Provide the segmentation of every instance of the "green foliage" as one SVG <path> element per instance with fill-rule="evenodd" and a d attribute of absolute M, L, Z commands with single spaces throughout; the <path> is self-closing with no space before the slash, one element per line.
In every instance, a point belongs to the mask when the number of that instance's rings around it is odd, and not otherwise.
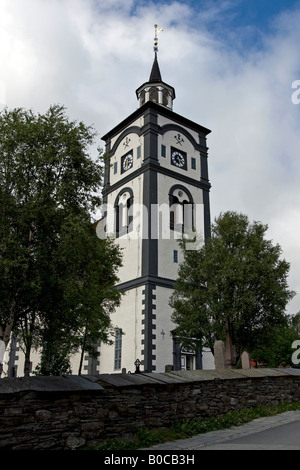
<path fill-rule="evenodd" d="M 230 331 L 232 340 L 239 355 L 244 349 L 249 350 L 253 349 L 257 343 L 271 342 L 273 328 L 284 327 L 287 323 L 285 309 L 289 300 L 293 297 L 294 293 L 288 289 L 287 280 L 289 265 L 281 256 L 281 247 L 264 238 L 268 227 L 258 222 L 250 223 L 245 215 L 232 212 L 227 212 L 218 217 L 212 227 L 212 236 L 199 250 L 187 250 L 183 241 L 184 261 L 180 266 L 174 292 L 171 298 L 170 304 L 174 310 L 172 320 L 178 325 L 177 335 L 183 345 L 190 347 L 192 341 L 201 347 L 206 346 L 212 349 L 216 340 L 225 339 L 226 328 Z"/>
<path fill-rule="evenodd" d="M 117 278 L 117 270 L 121 263 L 121 256 L 117 247 L 107 240 L 100 240 L 96 235 L 91 216 L 99 206 L 103 167 L 101 154 L 95 162 L 89 155 L 89 147 L 94 141 L 95 131 L 81 122 L 70 122 L 63 107 L 54 105 L 43 115 L 21 109 L 5 110 L 0 113 L 0 214 L 1 218 L 0 233 L 0 325 L 7 341 L 12 330 L 17 334 L 25 351 L 28 364 L 30 348 L 42 347 L 42 362 L 38 368 L 43 374 L 62 373 L 69 369 L 69 355 L 80 347 L 87 351 L 91 350 L 97 341 L 107 341 L 111 329 L 110 314 L 119 303 L 120 295 L 114 288 Z"/>
<path fill-rule="evenodd" d="M 281 403 L 277 405 L 267 406 L 262 405 L 253 408 L 231 411 L 224 414 L 210 417 L 200 418 L 193 420 L 188 419 L 174 422 L 173 426 L 168 430 L 150 430 L 143 428 L 138 431 L 134 440 L 122 441 L 116 439 L 112 440 L 108 440 L 101 445 L 97 447 L 97 450 L 129 450 L 145 448 L 153 446 L 157 444 L 178 439 L 188 438 L 200 434 L 225 429 L 235 426 L 240 426 L 260 417 L 272 416 L 289 411 L 295 411 L 300 409 L 300 402 L 294 402 L 292 403 Z M 93 446 L 85 450 L 94 450 Z"/>
<path fill-rule="evenodd" d="M 283 366 L 281 367 L 291 366 L 298 369 L 300 365 L 292 364 L 291 358 L 294 351 L 292 345 L 295 340 L 299 340 L 299 334 L 297 326 L 294 324 L 295 320 L 295 317 L 287 317 L 287 325 L 283 327 L 279 327 L 272 329 L 272 336 L 270 336 L 269 341 L 262 342 L 258 341 L 253 349 L 250 351 L 252 359 L 263 364 L 267 367 L 276 367 Z"/>

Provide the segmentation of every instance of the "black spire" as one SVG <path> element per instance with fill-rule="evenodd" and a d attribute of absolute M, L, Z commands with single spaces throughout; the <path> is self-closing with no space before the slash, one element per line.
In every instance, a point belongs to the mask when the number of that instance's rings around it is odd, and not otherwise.
<path fill-rule="evenodd" d="M 149 82 L 162 82 L 161 74 L 160 71 L 157 58 L 157 52 L 155 52 L 155 56 L 151 72 L 149 80 Z"/>
<path fill-rule="evenodd" d="M 158 49 L 158 36 L 162 29 L 157 30 L 157 25 L 155 24 L 154 52 L 155 52 L 154 60 L 151 71 L 149 81 L 140 86 L 136 91 L 137 97 L 141 106 L 150 101 L 159 104 L 168 108 L 172 110 L 173 105 L 173 101 L 175 98 L 175 92 L 174 88 L 167 84 L 162 81 L 162 79 L 158 63 L 157 55 Z"/>

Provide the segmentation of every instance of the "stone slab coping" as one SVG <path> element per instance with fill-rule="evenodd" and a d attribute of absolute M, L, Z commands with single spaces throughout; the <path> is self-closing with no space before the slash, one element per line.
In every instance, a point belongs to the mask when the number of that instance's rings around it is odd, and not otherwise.
<path fill-rule="evenodd" d="M 247 377 L 255 377 L 272 376 L 272 377 L 276 376 L 295 375 L 299 375 L 300 371 L 300 369 L 298 373 L 294 374 L 291 372 L 292 370 L 296 371 L 296 369 L 284 368 L 273 368 L 275 369 L 267 368 L 255 368 L 251 369 L 239 369 L 235 370 L 235 372 Z"/>
<path fill-rule="evenodd" d="M 16 378 L 4 378 L 0 379 L 0 394 L 15 393 L 25 391 L 45 392 L 80 391 L 97 391 L 102 390 L 108 387 L 128 387 L 148 385 L 162 385 L 197 382 L 215 380 L 225 380 L 251 378 L 290 376 L 300 376 L 300 369 L 284 368 L 259 368 L 257 369 L 223 369 L 203 370 L 181 371 L 173 371 L 165 373 L 115 374 L 85 375 L 78 376 L 74 375 L 66 375 L 58 377 L 51 376 L 45 377 L 41 376 Z"/>
<path fill-rule="evenodd" d="M 121 374 L 102 374 L 98 375 L 98 382 L 105 386 L 105 384 L 112 385 L 117 387 L 130 386 L 142 385 L 151 384 L 157 384 L 159 381 L 155 379 L 156 374 L 141 373 L 139 374 L 125 374 L 119 373 Z"/>
<path fill-rule="evenodd" d="M 104 389 L 101 385 L 92 382 L 80 376 L 73 376 L 40 376 L 32 377 L 10 378 L 4 378 L 0 379 L 0 394 L 14 393 L 27 391 L 40 392 L 51 392 L 72 391 L 77 392 L 79 391 L 96 390 Z"/>

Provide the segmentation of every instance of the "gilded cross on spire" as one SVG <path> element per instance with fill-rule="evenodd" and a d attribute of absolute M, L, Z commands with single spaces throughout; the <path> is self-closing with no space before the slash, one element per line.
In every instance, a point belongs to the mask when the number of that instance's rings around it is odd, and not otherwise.
<path fill-rule="evenodd" d="M 154 26 L 155 30 L 154 45 L 154 52 L 157 53 L 158 51 L 158 37 L 161 31 L 163 31 L 163 29 L 162 28 L 158 29 L 156 28 L 158 27 L 156 23 Z"/>

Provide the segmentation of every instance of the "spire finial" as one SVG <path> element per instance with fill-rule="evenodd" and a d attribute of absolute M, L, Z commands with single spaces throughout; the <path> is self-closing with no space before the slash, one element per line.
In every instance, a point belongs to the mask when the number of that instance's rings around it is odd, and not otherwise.
<path fill-rule="evenodd" d="M 162 28 L 158 29 L 156 28 L 158 27 L 156 23 L 154 26 L 155 30 L 154 45 L 154 49 L 155 55 L 158 51 L 158 37 L 161 31 L 163 31 L 163 29 Z"/>

